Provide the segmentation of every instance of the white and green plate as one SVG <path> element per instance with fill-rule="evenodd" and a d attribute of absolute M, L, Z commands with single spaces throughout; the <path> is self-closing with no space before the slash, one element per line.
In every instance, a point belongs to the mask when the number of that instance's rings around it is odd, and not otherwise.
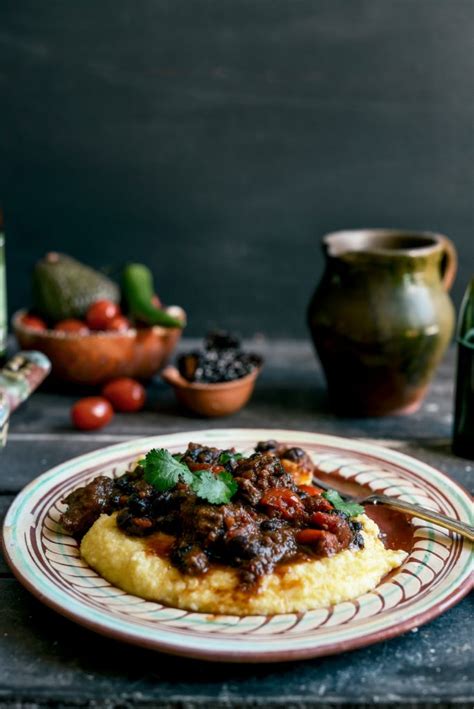
<path fill-rule="evenodd" d="M 305 432 L 264 429 L 224 429 L 180 433 L 133 440 L 86 454 L 57 466 L 30 483 L 15 499 L 6 516 L 3 533 L 3 544 L 7 561 L 20 582 L 40 600 L 63 615 L 92 630 L 120 640 L 167 653 L 215 661 L 252 662 L 284 661 L 338 653 L 397 636 L 434 618 L 459 601 L 472 587 L 472 546 L 460 537 L 421 520 L 378 516 L 378 520 L 389 542 L 409 535 L 408 557 L 399 569 L 381 582 L 377 588 L 352 601 L 313 611 L 269 616 L 220 616 L 184 611 L 132 596 L 113 586 L 86 565 L 80 557 L 77 541 L 63 532 L 58 522 L 64 506 L 62 501 L 69 492 L 99 475 L 118 476 L 152 447 L 163 447 L 175 452 L 184 450 L 190 440 L 221 448 L 235 447 L 242 452 L 250 452 L 258 441 L 274 438 L 288 445 L 302 447 L 310 453 L 322 474 L 334 475 L 335 485 L 348 482 L 424 505 L 471 524 L 472 504 L 470 496 L 456 483 L 438 470 L 398 452 L 359 441 Z"/>

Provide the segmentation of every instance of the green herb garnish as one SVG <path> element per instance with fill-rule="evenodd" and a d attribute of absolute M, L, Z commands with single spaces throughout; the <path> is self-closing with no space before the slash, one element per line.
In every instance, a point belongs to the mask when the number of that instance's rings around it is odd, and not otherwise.
<path fill-rule="evenodd" d="M 345 514 L 350 517 L 354 517 L 365 512 L 364 508 L 360 505 L 354 502 L 346 502 L 337 491 L 332 489 L 322 493 L 322 496 L 332 504 L 336 510 Z"/>
<path fill-rule="evenodd" d="M 225 470 L 217 475 L 208 470 L 201 470 L 193 473 L 194 477 L 191 487 L 198 497 L 206 500 L 212 504 L 223 504 L 228 503 L 237 490 L 238 486 L 232 475 Z"/>
<path fill-rule="evenodd" d="M 172 488 L 179 482 L 187 483 L 199 498 L 206 500 L 212 504 L 223 504 L 228 503 L 237 490 L 238 486 L 230 472 L 225 471 L 215 474 L 208 470 L 191 471 L 186 465 L 180 462 L 177 455 L 173 456 L 165 449 L 152 449 L 141 463 L 144 470 L 144 479 L 162 493 Z"/>
<path fill-rule="evenodd" d="M 188 484 L 192 483 L 193 477 L 191 472 L 188 467 L 177 460 L 165 449 L 152 449 L 147 454 L 144 461 L 141 464 L 144 469 L 144 479 L 156 488 L 160 492 L 167 491 L 176 485 L 180 480 Z"/>
<path fill-rule="evenodd" d="M 219 457 L 218 462 L 222 465 L 226 464 L 228 462 L 232 461 L 232 462 L 240 460 L 244 458 L 243 454 L 237 453 L 232 453 L 228 451 L 224 451 Z"/>

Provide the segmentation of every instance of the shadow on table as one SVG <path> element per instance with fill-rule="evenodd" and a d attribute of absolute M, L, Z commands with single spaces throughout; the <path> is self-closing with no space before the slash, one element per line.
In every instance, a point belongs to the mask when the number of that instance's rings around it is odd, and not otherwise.
<path fill-rule="evenodd" d="M 10 649 L 3 659 L 4 686 L 11 686 L 8 677 L 17 682 L 27 667 L 27 675 L 19 686 L 30 688 L 21 696 L 28 697 L 35 692 L 35 702 L 42 693 L 50 699 L 73 695 L 75 700 L 93 698 L 96 702 L 105 696 L 110 700 L 127 697 L 163 701 L 173 699 L 175 706 L 179 697 L 183 697 L 183 706 L 191 705 L 207 706 L 207 699 L 219 707 L 249 697 L 274 700 L 280 707 L 282 699 L 309 698 L 339 696 L 370 696 L 380 691 L 380 677 L 384 677 L 384 682 L 403 696 L 404 692 L 396 667 L 403 666 L 405 684 L 414 682 L 426 695 L 440 691 L 445 679 L 435 674 L 437 658 L 427 651 L 441 637 L 449 653 L 445 658 L 453 667 L 468 659 L 465 650 L 468 635 L 466 626 L 472 607 L 467 600 L 457 608 L 418 631 L 364 649 L 324 658 L 279 664 L 241 664 L 211 663 L 170 656 L 120 643 L 97 635 L 57 615 L 43 606 L 12 581 L 5 596 L 1 613 L 4 633 Z M 347 687 L 348 669 L 352 678 L 363 677 L 364 684 Z M 457 690 L 460 697 L 468 689 L 463 681 Z M 450 633 L 454 623 L 458 637 Z M 14 690 L 17 698 L 21 690 Z"/>
<path fill-rule="evenodd" d="M 17 648 L 21 647 L 21 661 L 24 666 L 38 665 L 38 658 L 46 665 L 55 661 L 61 661 L 63 671 L 73 670 L 93 674 L 96 680 L 101 676 L 129 683 L 135 680 L 146 681 L 163 681 L 173 683 L 194 683 L 221 682 L 225 679 L 248 677 L 250 667 L 252 675 L 268 674 L 269 670 L 275 672 L 281 677 L 285 667 L 290 669 L 292 665 L 278 665 L 266 663 L 256 665 L 242 664 L 219 664 L 169 655 L 125 644 L 94 633 L 51 611 L 15 584 L 15 590 L 21 597 L 21 603 L 15 603 L 11 606 L 20 607 L 25 615 L 21 620 L 15 619 L 15 629 L 11 623 L 7 623 L 10 636 L 17 636 Z"/>

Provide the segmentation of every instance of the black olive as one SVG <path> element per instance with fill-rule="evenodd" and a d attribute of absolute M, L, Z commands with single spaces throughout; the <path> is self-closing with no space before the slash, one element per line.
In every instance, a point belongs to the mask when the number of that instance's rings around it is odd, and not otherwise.
<path fill-rule="evenodd" d="M 275 440 L 271 439 L 271 440 L 259 442 L 256 447 L 255 450 L 259 453 L 276 451 L 278 444 Z"/>
<path fill-rule="evenodd" d="M 295 462 L 299 461 L 306 456 L 305 451 L 297 447 L 293 447 L 288 449 L 285 453 L 283 457 L 288 460 Z"/>
<path fill-rule="evenodd" d="M 115 479 L 115 485 L 119 490 L 123 494 L 130 494 L 133 489 L 133 480 L 130 480 L 129 475 L 124 475 Z"/>
<path fill-rule="evenodd" d="M 150 513 L 151 507 L 151 500 L 148 498 L 141 498 L 138 494 L 134 494 L 129 497 L 127 504 L 130 510 L 133 515 L 145 515 Z"/>

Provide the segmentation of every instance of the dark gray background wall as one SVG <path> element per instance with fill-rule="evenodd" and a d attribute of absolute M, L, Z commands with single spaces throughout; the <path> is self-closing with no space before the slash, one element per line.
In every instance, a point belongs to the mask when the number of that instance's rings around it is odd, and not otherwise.
<path fill-rule="evenodd" d="M 391 226 L 439 230 L 453 237 L 462 260 L 454 295 L 456 303 L 474 267 L 473 189 L 474 63 L 474 2 L 470 0 L 107 0 L 60 1 L 2 0 L 0 7 L 0 197 L 7 219 L 9 296 L 12 310 L 28 301 L 30 267 L 45 250 L 61 249 L 97 266 L 117 265 L 128 258 L 148 262 L 155 271 L 159 292 L 166 301 L 183 304 L 190 316 L 189 334 L 197 335 L 216 323 L 250 334 L 304 336 L 304 310 L 323 267 L 318 242 L 324 232 L 340 227 Z"/>

